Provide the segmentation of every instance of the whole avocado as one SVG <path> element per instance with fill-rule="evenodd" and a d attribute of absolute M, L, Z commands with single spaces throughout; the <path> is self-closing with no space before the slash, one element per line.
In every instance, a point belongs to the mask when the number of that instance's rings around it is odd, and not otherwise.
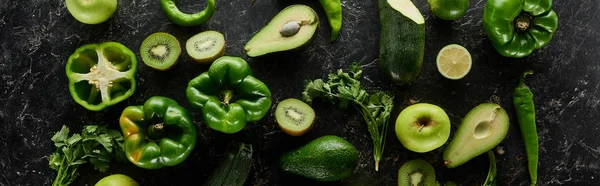
<path fill-rule="evenodd" d="M 357 165 L 359 152 L 357 150 L 352 144 L 340 137 L 331 135 L 327 135 L 316 139 L 297 149 L 285 153 L 280 159 L 280 167 L 286 172 L 302 176 L 319 181 L 335 181 L 343 179 L 349 176 L 354 170 Z"/>

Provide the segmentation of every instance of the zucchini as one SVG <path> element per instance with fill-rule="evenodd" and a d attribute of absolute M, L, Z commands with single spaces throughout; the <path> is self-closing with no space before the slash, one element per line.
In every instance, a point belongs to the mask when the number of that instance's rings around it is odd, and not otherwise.
<path fill-rule="evenodd" d="M 379 7 L 381 31 L 380 40 L 380 48 L 379 65 L 383 72 L 389 76 L 394 84 L 400 85 L 407 84 L 415 80 L 419 73 L 423 62 L 425 42 L 425 28 L 424 19 L 422 15 L 413 3 L 409 0 L 378 0 Z"/>
<path fill-rule="evenodd" d="M 253 155 L 253 149 L 251 144 L 239 143 L 235 143 L 234 145 L 230 146 L 226 156 L 222 159 L 217 167 L 213 172 L 204 186 L 243 186 L 252 168 L 253 162 L 252 153 Z"/>

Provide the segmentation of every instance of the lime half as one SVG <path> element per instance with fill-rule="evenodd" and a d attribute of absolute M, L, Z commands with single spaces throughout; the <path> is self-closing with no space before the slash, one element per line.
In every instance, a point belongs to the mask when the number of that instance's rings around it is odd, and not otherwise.
<path fill-rule="evenodd" d="M 457 44 L 451 44 L 442 48 L 438 54 L 436 61 L 437 67 L 440 74 L 449 79 L 456 80 L 460 79 L 467 75 L 471 68 L 472 64 L 472 59 L 470 54 L 468 50 L 462 46 Z"/>

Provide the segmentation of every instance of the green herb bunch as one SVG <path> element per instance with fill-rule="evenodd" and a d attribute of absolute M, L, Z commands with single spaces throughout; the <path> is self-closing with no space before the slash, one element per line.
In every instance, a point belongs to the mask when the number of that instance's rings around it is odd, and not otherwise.
<path fill-rule="evenodd" d="M 69 137 L 69 128 L 63 125 L 60 131 L 55 134 L 51 139 L 54 142 L 57 149 L 50 157 L 49 164 L 52 169 L 58 171 L 57 176 L 53 183 L 53 186 L 65 186 L 70 184 L 75 180 L 78 175 L 78 169 L 79 165 L 89 162 L 93 165 L 95 169 L 104 172 L 108 169 L 112 158 L 114 157 L 119 160 L 124 160 L 123 143 L 124 138 L 119 131 L 108 129 L 104 126 L 90 125 L 85 126 L 80 134 L 76 133 Z"/>
<path fill-rule="evenodd" d="M 356 63 L 352 63 L 349 68 L 349 73 L 345 72 L 340 68 L 336 73 L 329 74 L 327 82 L 319 79 L 308 81 L 302 94 L 302 99 L 309 104 L 316 98 L 326 98 L 334 104 L 338 103 L 341 108 L 346 108 L 352 104 L 361 114 L 367 124 L 369 132 L 374 144 L 374 152 L 375 168 L 378 172 L 379 163 L 383 154 L 389 118 L 394 105 L 394 95 L 390 93 L 379 91 L 369 96 L 369 95 L 361 84 L 360 79 L 364 70 Z"/>

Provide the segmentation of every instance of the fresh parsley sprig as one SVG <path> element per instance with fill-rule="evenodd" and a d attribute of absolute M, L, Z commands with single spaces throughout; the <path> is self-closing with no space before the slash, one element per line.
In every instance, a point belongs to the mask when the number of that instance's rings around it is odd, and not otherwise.
<path fill-rule="evenodd" d="M 57 149 L 50 157 L 49 162 L 50 167 L 58 172 L 56 178 L 53 183 L 53 186 L 65 186 L 70 184 L 75 180 L 78 175 L 77 169 L 79 165 L 89 162 L 93 164 L 94 168 L 100 171 L 105 172 L 108 168 L 113 156 L 119 160 L 124 160 L 123 143 L 123 137 L 119 131 L 108 129 L 104 126 L 90 125 L 84 126 L 82 133 L 75 133 L 69 137 L 69 128 L 63 125 L 60 131 L 51 138 Z"/>
<path fill-rule="evenodd" d="M 326 98 L 333 104 L 338 103 L 341 108 L 347 108 L 350 103 L 360 112 L 367 124 L 368 130 L 373 141 L 374 149 L 375 170 L 378 171 L 379 165 L 384 149 L 389 117 L 394 105 L 394 95 L 390 93 L 380 91 L 375 93 L 370 96 L 362 86 L 360 80 L 363 70 L 357 63 L 352 63 L 349 68 L 349 73 L 345 72 L 340 68 L 336 73 L 329 74 L 327 82 L 325 82 L 321 79 L 317 79 L 308 81 L 302 94 L 302 99 L 309 104 L 316 98 Z"/>

